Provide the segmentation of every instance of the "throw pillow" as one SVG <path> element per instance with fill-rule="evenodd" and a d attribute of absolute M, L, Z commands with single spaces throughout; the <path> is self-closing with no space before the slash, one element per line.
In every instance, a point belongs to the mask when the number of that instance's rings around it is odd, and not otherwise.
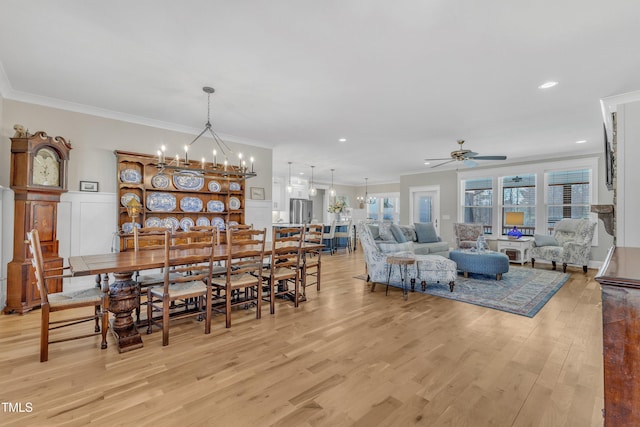
<path fill-rule="evenodd" d="M 576 232 L 579 225 L 581 224 L 582 220 L 576 219 L 564 219 L 560 221 L 555 225 L 555 231 L 560 231 L 570 233 L 574 233 Z"/>
<path fill-rule="evenodd" d="M 380 235 L 379 228 L 377 225 L 366 225 L 368 226 L 374 240 L 376 240 L 380 239 Z"/>
<path fill-rule="evenodd" d="M 390 224 L 388 223 L 383 223 L 379 224 L 379 234 L 381 239 L 385 241 L 396 242 L 394 237 L 390 230 Z"/>
<path fill-rule="evenodd" d="M 394 224 L 391 224 L 390 227 L 391 233 L 396 241 L 396 242 L 400 243 L 404 243 L 408 241 L 407 240 L 401 229 L 398 225 Z"/>
<path fill-rule="evenodd" d="M 539 247 L 542 246 L 559 246 L 558 242 L 556 240 L 553 236 L 548 235 L 544 235 L 536 234 L 534 236 L 535 241 L 535 245 Z"/>
<path fill-rule="evenodd" d="M 432 223 L 414 223 L 415 228 L 417 236 L 417 243 L 431 243 L 439 241 L 435 228 Z"/>

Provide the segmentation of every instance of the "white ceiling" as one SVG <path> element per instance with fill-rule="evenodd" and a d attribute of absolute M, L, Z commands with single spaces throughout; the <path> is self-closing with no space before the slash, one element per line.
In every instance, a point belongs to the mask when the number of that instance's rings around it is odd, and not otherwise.
<path fill-rule="evenodd" d="M 206 96 L 200 88 L 207 85 L 215 87 L 211 108 L 213 128 L 220 134 L 274 148 L 274 173 L 286 174 L 289 160 L 295 173 L 315 167 L 316 180 L 330 180 L 329 168 L 335 168 L 335 183 L 357 185 L 399 181 L 399 174 L 428 171 L 424 157 L 444 157 L 457 147 L 455 139 L 467 139 L 466 146 L 482 155 L 507 155 L 510 161 L 602 151 L 602 120 L 599 99 L 640 89 L 640 57 L 638 53 L 640 2 L 631 0 L 565 0 L 561 1 L 387 0 L 276 0 L 268 1 L 172 0 L 0 0 L 0 63 L 7 78 L 0 86 L 5 98 L 84 108 L 167 123 L 169 127 L 200 131 L 206 120 Z M 551 79 L 560 83 L 544 92 L 536 87 Z"/>

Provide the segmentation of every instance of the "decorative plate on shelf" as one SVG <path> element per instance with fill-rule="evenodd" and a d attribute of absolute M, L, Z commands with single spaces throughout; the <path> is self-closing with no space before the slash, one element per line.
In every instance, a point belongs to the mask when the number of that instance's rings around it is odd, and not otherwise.
<path fill-rule="evenodd" d="M 128 203 L 133 199 L 136 199 L 140 204 L 140 198 L 138 195 L 128 192 L 130 193 L 126 193 L 121 196 L 121 205 L 125 207 L 127 207 Z"/>
<path fill-rule="evenodd" d="M 203 216 L 201 216 L 197 218 L 196 223 L 197 226 L 210 226 L 210 222 L 208 218 Z"/>
<path fill-rule="evenodd" d="M 221 187 L 220 183 L 214 180 L 213 180 L 208 183 L 208 190 L 211 192 L 220 192 L 221 188 Z"/>
<path fill-rule="evenodd" d="M 240 224 L 236 221 L 230 221 L 229 220 L 228 225 L 231 227 L 239 225 Z"/>
<path fill-rule="evenodd" d="M 148 217 L 145 222 L 145 227 L 162 227 L 163 225 L 163 221 L 158 217 Z"/>
<path fill-rule="evenodd" d="M 176 197 L 169 193 L 149 193 L 146 200 L 147 208 L 148 210 L 156 212 L 168 212 L 172 211 L 176 209 Z"/>
<path fill-rule="evenodd" d="M 121 182 L 125 183 L 129 183 L 138 184 L 141 182 L 142 178 L 141 174 L 138 170 L 132 169 L 125 169 L 120 172 L 120 178 Z"/>
<path fill-rule="evenodd" d="M 203 203 L 201 199 L 197 197 L 183 197 L 180 201 L 180 209 L 185 212 L 198 212 L 202 211 Z"/>
<path fill-rule="evenodd" d="M 164 227 L 173 229 L 171 231 L 175 231 L 180 227 L 180 223 L 178 219 L 174 217 L 168 217 L 164 219 L 163 223 Z"/>
<path fill-rule="evenodd" d="M 122 225 L 122 231 L 125 233 L 129 234 L 133 232 L 133 227 L 132 222 L 127 222 Z M 141 226 L 140 224 L 136 222 L 137 223 L 133 223 L 137 228 L 141 228 Z"/>
<path fill-rule="evenodd" d="M 229 186 L 230 191 L 239 191 L 241 190 L 241 186 L 240 183 L 236 182 L 231 182 L 230 181 Z"/>
<path fill-rule="evenodd" d="M 235 197 L 230 197 L 229 200 L 229 208 L 232 210 L 236 210 L 240 209 L 241 205 L 241 203 L 239 199 Z"/>
<path fill-rule="evenodd" d="M 190 228 L 194 226 L 194 222 L 192 218 L 186 217 L 185 217 L 180 220 L 180 226 L 183 231 L 189 231 Z"/>
<path fill-rule="evenodd" d="M 164 189 L 168 187 L 170 182 L 168 176 L 163 174 L 158 174 L 154 176 L 153 176 L 151 180 L 151 183 L 154 188 Z"/>
<path fill-rule="evenodd" d="M 211 225 L 218 227 L 220 230 L 224 230 L 225 228 L 225 223 L 223 218 L 219 217 L 214 217 L 211 222 Z"/>
<path fill-rule="evenodd" d="M 212 200 L 208 202 L 207 203 L 207 211 L 212 212 L 223 212 L 225 207 L 223 202 L 218 200 Z"/>
<path fill-rule="evenodd" d="M 177 173 L 173 175 L 173 182 L 176 188 L 180 190 L 187 191 L 197 191 L 203 188 L 204 182 L 204 177 L 197 172 L 193 171 L 182 171 L 181 173 Z"/>

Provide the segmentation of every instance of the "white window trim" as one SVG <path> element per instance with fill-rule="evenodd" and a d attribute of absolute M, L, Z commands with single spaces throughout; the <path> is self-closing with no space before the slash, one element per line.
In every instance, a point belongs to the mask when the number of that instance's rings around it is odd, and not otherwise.
<path fill-rule="evenodd" d="M 500 216 L 502 206 L 500 202 L 501 186 L 499 178 L 505 176 L 531 174 L 536 174 L 536 229 L 541 230 L 545 228 L 547 202 L 546 198 L 547 184 L 546 173 L 551 172 L 581 169 L 591 169 L 591 203 L 597 203 L 598 197 L 598 186 L 600 174 L 598 167 L 598 157 L 586 157 L 584 158 L 520 165 L 511 165 L 502 167 L 488 168 L 458 171 L 457 193 L 457 217 L 460 222 L 464 220 L 464 194 L 463 181 L 471 179 L 484 178 L 492 178 L 493 196 L 492 202 L 493 212 L 493 233 L 491 238 L 502 237 L 499 232 Z M 598 246 L 598 234 L 597 226 L 591 246 Z M 593 223 L 598 221 L 597 214 L 591 212 L 588 217 Z"/>

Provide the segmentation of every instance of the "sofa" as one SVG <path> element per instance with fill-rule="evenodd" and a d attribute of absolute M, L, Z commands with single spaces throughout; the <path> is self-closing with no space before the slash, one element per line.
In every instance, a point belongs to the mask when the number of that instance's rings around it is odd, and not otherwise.
<path fill-rule="evenodd" d="M 411 249 L 416 242 L 403 242 L 403 243 L 375 240 L 373 232 L 377 231 L 376 227 L 361 222 L 357 225 L 359 239 L 364 253 L 368 282 L 386 283 L 389 277 L 389 268 L 391 272 L 390 282 L 401 282 L 400 268 L 390 268 L 387 260 L 387 256 L 404 256 L 416 259 L 416 264 L 407 270 L 408 279 L 412 285 L 416 279 L 420 280 L 424 291 L 427 282 L 438 282 L 449 283 L 450 290 L 453 291 L 457 274 L 456 263 L 446 258 L 448 251 L 440 251 L 436 254 L 416 254 Z M 431 248 L 441 247 L 448 244 L 440 241 L 440 246 L 431 246 Z M 428 247 L 422 246 L 423 251 Z"/>
<path fill-rule="evenodd" d="M 449 250 L 449 244 L 443 241 L 436 233 L 435 229 L 431 223 L 416 223 L 413 225 L 399 225 L 384 223 L 380 224 L 363 224 L 370 232 L 375 243 L 381 251 L 386 253 L 406 251 L 412 252 L 417 255 L 440 255 L 448 258 Z"/>
<path fill-rule="evenodd" d="M 544 259 L 552 262 L 553 269 L 556 270 L 556 262 L 561 262 L 565 273 L 568 264 L 581 265 L 586 274 L 591 251 L 591 246 L 595 228 L 597 224 L 586 219 L 562 219 L 555 224 L 554 231 L 552 236 L 535 234 L 533 246 L 531 250 L 531 264 L 534 268 L 536 259 Z"/>

